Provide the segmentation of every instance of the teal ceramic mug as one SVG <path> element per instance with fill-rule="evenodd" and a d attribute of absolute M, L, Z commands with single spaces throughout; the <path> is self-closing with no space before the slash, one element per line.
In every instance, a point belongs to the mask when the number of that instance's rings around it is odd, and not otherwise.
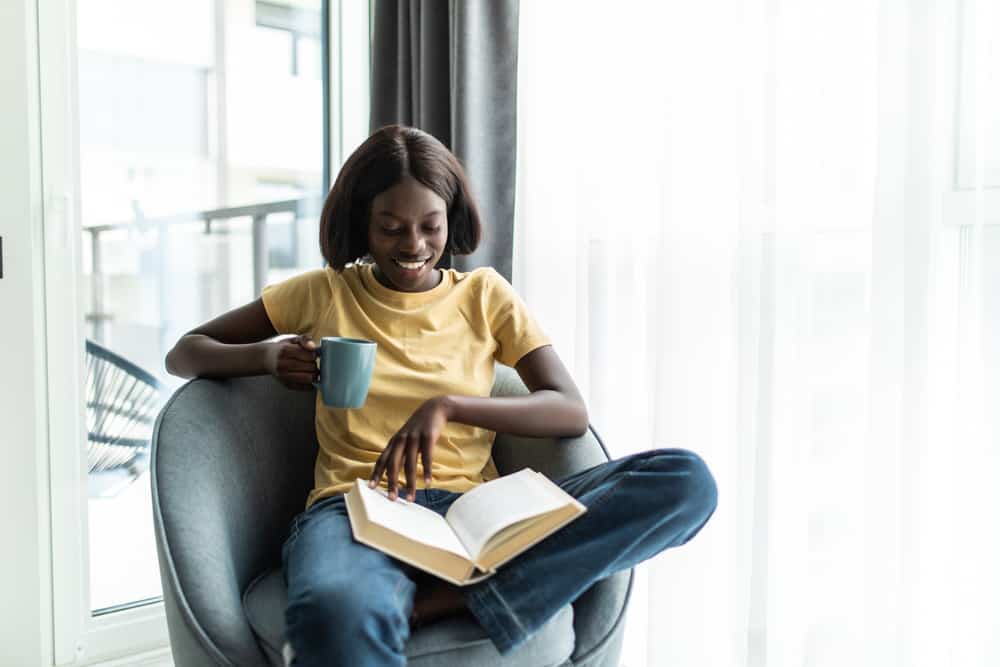
<path fill-rule="evenodd" d="M 318 357 L 320 376 L 319 381 L 313 383 L 320 391 L 324 404 L 331 407 L 350 408 L 358 408 L 364 406 L 374 368 L 377 344 L 369 340 L 338 337 L 324 337 L 321 341 Z"/>

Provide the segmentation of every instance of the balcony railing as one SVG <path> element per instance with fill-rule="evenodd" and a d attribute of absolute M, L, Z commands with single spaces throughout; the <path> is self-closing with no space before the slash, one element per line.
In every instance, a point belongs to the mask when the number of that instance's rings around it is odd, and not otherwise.
<path fill-rule="evenodd" d="M 269 216 L 282 213 L 292 213 L 296 216 L 293 224 L 297 224 L 300 218 L 317 217 L 323 200 L 319 197 L 306 197 L 242 206 L 192 212 L 154 218 L 138 217 L 132 221 L 84 226 L 83 231 L 90 234 L 90 246 L 92 261 L 91 310 L 85 314 L 85 318 L 92 326 L 92 338 L 98 342 L 104 342 L 106 338 L 106 325 L 113 315 L 105 310 L 105 286 L 101 246 L 101 235 L 106 232 L 133 229 L 157 229 L 162 244 L 166 228 L 172 225 L 199 222 L 204 224 L 204 234 L 209 235 L 213 233 L 213 225 L 221 221 L 239 218 L 251 218 L 252 270 L 254 294 L 260 294 L 267 278 L 268 266 L 268 247 L 267 225 Z"/>

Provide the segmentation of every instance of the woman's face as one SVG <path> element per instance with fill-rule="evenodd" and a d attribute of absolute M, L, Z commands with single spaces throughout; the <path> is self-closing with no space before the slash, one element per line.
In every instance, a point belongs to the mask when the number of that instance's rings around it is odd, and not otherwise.
<path fill-rule="evenodd" d="M 444 252 L 447 244 L 447 203 L 434 192 L 408 175 L 400 183 L 373 197 L 368 232 L 368 248 L 376 265 L 375 276 L 385 286 L 402 292 L 417 292 L 429 290 L 440 282 L 440 272 L 434 268 Z"/>

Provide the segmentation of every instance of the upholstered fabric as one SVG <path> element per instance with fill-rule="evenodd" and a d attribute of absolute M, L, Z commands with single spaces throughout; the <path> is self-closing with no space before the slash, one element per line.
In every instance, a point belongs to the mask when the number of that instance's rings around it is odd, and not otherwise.
<path fill-rule="evenodd" d="M 280 551 L 289 523 L 302 508 L 312 484 L 312 465 L 316 452 L 312 394 L 288 391 L 268 376 L 220 381 L 201 379 L 187 383 L 174 394 L 158 418 L 153 437 L 152 470 L 154 524 L 173 658 L 178 667 L 213 665 L 263 666 L 281 663 L 279 639 L 283 637 L 284 588 L 280 575 Z M 563 611 L 526 647 L 501 658 L 470 617 L 451 619 L 414 632 L 406 649 L 413 665 L 615 665 L 619 651 L 631 573 L 623 572 L 599 583 Z M 556 478 L 607 460 L 601 444 L 592 432 L 578 439 L 554 440 L 498 436 L 493 453 L 501 475 L 529 466 Z M 493 395 L 525 393 L 526 389 L 511 369 L 499 366 Z"/>
<path fill-rule="evenodd" d="M 538 665 L 562 665 L 569 660 L 575 646 L 572 606 L 567 606 L 536 635 L 512 655 L 502 658 L 482 628 L 468 614 L 441 621 L 414 633 L 406 647 L 409 666 L 438 667 L 472 665 L 483 667 L 517 664 Z M 273 667 L 283 667 L 282 648 L 285 642 L 284 629 L 284 609 L 288 598 L 280 570 L 271 570 L 251 584 L 244 598 L 244 609 Z"/>

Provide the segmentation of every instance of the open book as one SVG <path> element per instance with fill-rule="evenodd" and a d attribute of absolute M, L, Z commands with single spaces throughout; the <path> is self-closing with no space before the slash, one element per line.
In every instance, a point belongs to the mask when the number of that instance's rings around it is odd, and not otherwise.
<path fill-rule="evenodd" d="M 530 469 L 524 470 L 486 482 L 465 493 L 453 503 L 444 517 L 429 509 L 402 499 L 391 501 L 383 489 L 370 489 L 365 481 L 358 479 L 345 498 L 353 534 L 356 540 L 457 585 L 476 583 L 495 573 L 497 567 L 518 555 L 585 512 L 585 507 L 543 475 Z"/>

